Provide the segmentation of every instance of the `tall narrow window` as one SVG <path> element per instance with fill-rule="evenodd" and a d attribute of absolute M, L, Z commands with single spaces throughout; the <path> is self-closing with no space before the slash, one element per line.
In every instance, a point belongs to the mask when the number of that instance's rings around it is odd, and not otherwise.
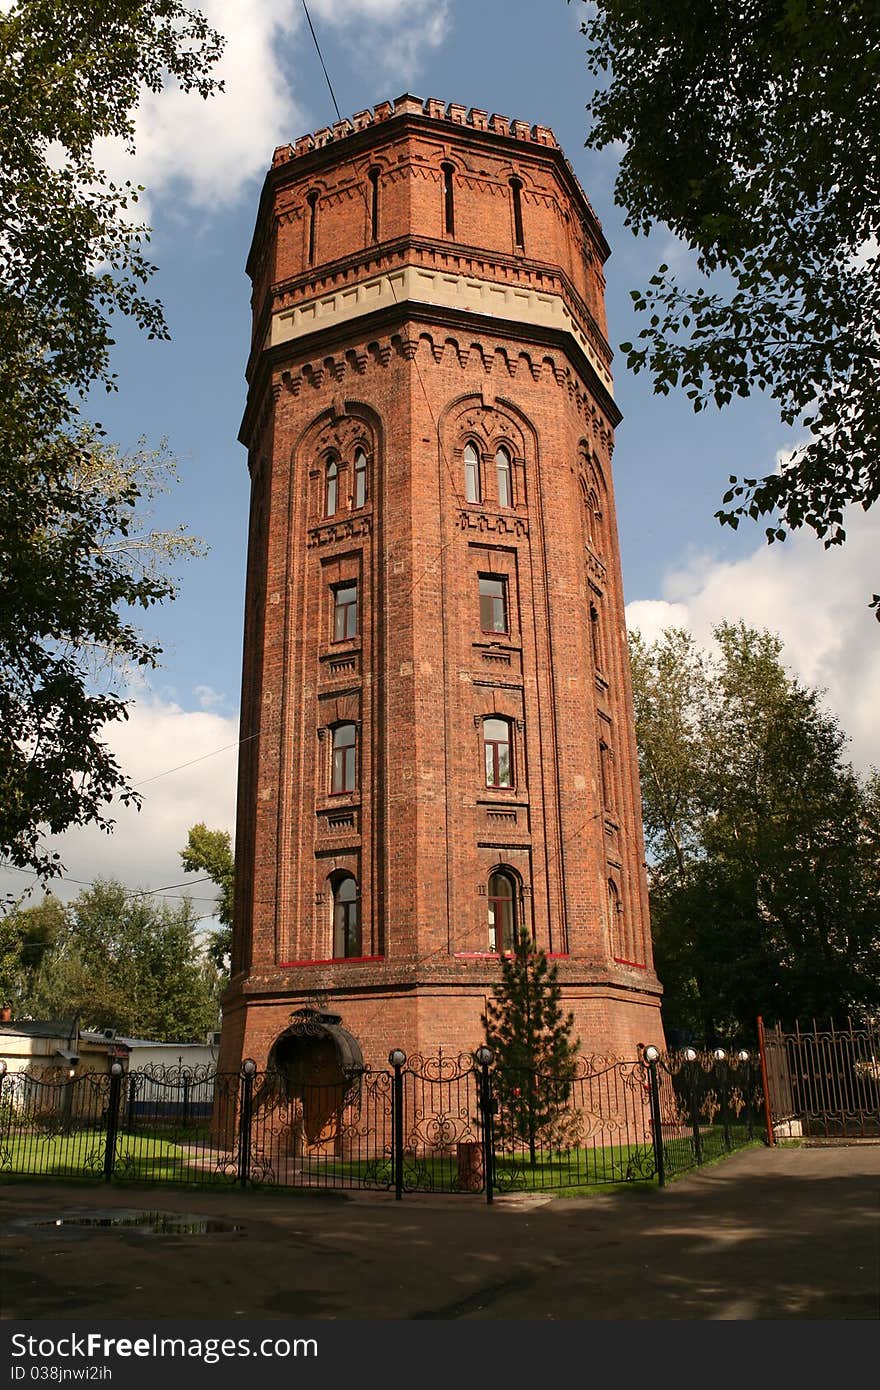
<path fill-rule="evenodd" d="M 308 265 L 314 265 L 315 259 L 316 240 L 317 208 L 318 195 L 316 191 L 311 191 L 306 198 L 309 210 L 308 223 Z"/>
<path fill-rule="evenodd" d="M 486 786 L 490 788 L 510 788 L 513 784 L 510 733 L 510 723 L 503 719 L 488 718 L 483 720 L 483 734 Z"/>
<path fill-rule="evenodd" d="M 338 466 L 335 460 L 331 459 L 327 463 L 325 475 L 325 482 L 324 513 L 325 517 L 331 517 L 336 514 L 338 507 Z"/>
<path fill-rule="evenodd" d="M 357 583 L 336 586 L 333 591 L 334 599 L 334 619 L 333 626 L 334 636 L 333 641 L 338 642 L 354 638 L 357 634 Z"/>
<path fill-rule="evenodd" d="M 599 611 L 594 604 L 590 604 L 589 613 L 591 648 L 594 666 L 597 671 L 601 672 L 603 668 L 601 648 L 601 639 Z"/>
<path fill-rule="evenodd" d="M 488 633 L 505 633 L 509 632 L 507 608 L 506 580 L 502 577 L 482 574 L 479 578 L 480 611 L 481 631 Z"/>
<path fill-rule="evenodd" d="M 510 457 L 507 451 L 502 447 L 497 450 L 495 458 L 498 505 L 507 508 L 513 506 L 511 462 Z"/>
<path fill-rule="evenodd" d="M 510 182 L 513 210 L 515 244 L 516 248 L 521 250 L 524 248 L 521 193 L 523 183 L 517 178 L 512 178 Z"/>
<path fill-rule="evenodd" d="M 614 805 L 612 753 L 608 744 L 603 739 L 599 744 L 599 761 L 603 806 L 606 812 L 613 812 Z"/>
<path fill-rule="evenodd" d="M 374 167 L 369 170 L 370 190 L 371 225 L 371 240 L 376 241 L 379 235 L 379 169 Z"/>
<path fill-rule="evenodd" d="M 470 443 L 464 447 L 465 497 L 467 502 L 474 503 L 481 501 L 479 467 L 479 457 L 475 446 Z"/>
<path fill-rule="evenodd" d="M 358 905 L 358 894 L 357 883 L 353 876 L 346 875 L 337 880 L 333 890 L 334 926 L 333 957 L 340 959 L 360 956 L 362 952 Z"/>
<path fill-rule="evenodd" d="M 489 950 L 494 951 L 513 951 L 515 944 L 515 907 L 516 899 L 514 882 L 508 874 L 502 871 L 496 871 L 490 877 L 488 883 L 488 928 Z"/>
<path fill-rule="evenodd" d="M 356 509 L 364 506 L 367 499 L 367 461 L 366 452 L 361 448 L 357 448 L 354 459 L 354 472 L 352 502 L 352 507 Z"/>
<path fill-rule="evenodd" d="M 339 724 L 333 729 L 332 756 L 331 794 L 340 794 L 353 791 L 356 786 L 356 726 L 352 723 Z"/>
<path fill-rule="evenodd" d="M 445 163 L 441 166 L 444 180 L 444 223 L 446 235 L 453 236 L 455 232 L 454 219 L 454 193 L 453 180 L 454 168 L 452 164 Z"/>
<path fill-rule="evenodd" d="M 613 878 L 609 878 L 607 882 L 612 956 L 617 959 L 624 959 L 623 923 L 621 899 L 618 886 Z"/>

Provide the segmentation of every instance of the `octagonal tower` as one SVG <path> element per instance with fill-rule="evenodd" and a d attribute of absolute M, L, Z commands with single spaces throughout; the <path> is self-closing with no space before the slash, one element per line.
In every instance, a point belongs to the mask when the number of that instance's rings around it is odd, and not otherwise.
<path fill-rule="evenodd" d="M 263 190 L 248 268 L 254 290 L 248 402 L 240 436 L 249 453 L 251 496 L 236 849 L 236 919 L 231 984 L 225 1000 L 221 1065 L 274 1058 L 318 1000 L 320 1034 L 370 1063 L 384 1064 L 390 1045 L 427 1053 L 473 1048 L 481 1039 L 480 1014 L 519 923 L 555 960 L 585 1051 L 633 1056 L 638 1042 L 660 1039 L 659 992 L 651 957 L 637 765 L 611 468 L 616 423 L 604 307 L 603 263 L 610 253 L 595 215 L 550 129 L 405 95 L 277 150 Z"/>

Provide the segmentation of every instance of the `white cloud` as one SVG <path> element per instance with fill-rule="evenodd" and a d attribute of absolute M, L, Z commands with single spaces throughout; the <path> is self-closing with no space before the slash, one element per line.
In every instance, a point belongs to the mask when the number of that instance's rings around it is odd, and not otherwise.
<path fill-rule="evenodd" d="M 120 806 L 114 810 L 116 830 L 109 836 L 92 827 L 77 828 L 51 842 L 66 866 L 66 877 L 88 883 L 99 877 L 114 877 L 130 888 L 157 888 L 188 881 L 178 858 L 192 824 L 202 820 L 212 828 L 234 830 L 238 720 L 208 711 L 188 711 L 165 699 L 145 697 L 132 703 L 128 722 L 108 726 L 106 739 L 132 783 L 139 786 L 143 801 L 141 812 Z M 28 884 L 28 876 L 10 871 L 0 872 L 0 896 L 20 894 Z M 216 894 L 211 883 L 194 884 L 191 893 L 201 914 L 210 915 Z M 82 884 L 57 881 L 52 890 L 66 902 L 77 895 Z M 28 902 L 40 900 L 39 888 Z"/>
<path fill-rule="evenodd" d="M 304 120 L 289 85 L 280 57 L 282 42 L 300 28 L 302 9 L 292 0 L 203 0 L 200 8 L 226 38 L 226 47 L 214 74 L 225 83 L 225 90 L 204 101 L 171 87 L 159 93 L 145 93 L 136 115 L 136 157 L 127 156 L 119 142 L 103 141 L 96 147 L 98 159 L 116 179 L 131 179 L 146 186 L 149 195 L 175 190 L 193 205 L 215 206 L 232 203 L 255 177 L 266 171 L 274 146 L 288 139 Z M 139 216 L 149 216 L 142 203 Z"/>
<path fill-rule="evenodd" d="M 762 545 L 742 560 L 726 564 L 704 556 L 682 568 L 668 572 L 663 583 L 663 600 L 636 600 L 627 606 L 627 624 L 651 641 L 667 626 L 688 627 L 702 645 L 710 645 L 712 627 L 722 620 L 740 621 L 778 633 L 784 644 L 783 661 L 805 684 L 827 690 L 826 702 L 852 740 L 849 753 L 857 767 L 880 766 L 880 721 L 877 717 L 877 692 L 880 687 L 880 647 L 877 625 L 866 604 L 877 585 L 877 557 L 880 552 L 880 516 L 855 511 L 846 517 L 846 545 L 825 550 L 810 530 L 794 534 L 784 544 Z"/>
<path fill-rule="evenodd" d="M 292 140 L 315 124 L 296 93 L 296 73 L 318 62 L 299 0 L 201 0 L 200 8 L 227 40 L 216 74 L 226 89 L 205 101 L 172 88 L 144 95 L 136 116 L 136 156 L 127 155 L 119 141 L 101 141 L 96 148 L 98 159 L 117 181 L 131 180 L 145 186 L 148 198 L 173 191 L 186 205 L 210 209 L 234 203 L 267 168 L 275 146 Z M 425 50 L 439 46 L 448 30 L 449 0 L 312 0 L 311 12 L 320 39 L 329 29 L 394 89 L 377 91 L 376 100 L 395 95 L 417 73 Z M 149 202 L 142 200 L 136 210 L 137 219 L 150 221 Z"/>
<path fill-rule="evenodd" d="M 208 711 L 226 703 L 226 698 L 225 694 L 218 692 L 208 685 L 199 685 L 194 687 L 193 692 L 197 699 L 201 710 Z"/>
<path fill-rule="evenodd" d="M 419 72 L 425 51 L 440 46 L 448 32 L 450 21 L 450 0 L 348 0 L 344 5 L 338 0 L 313 0 L 310 8 L 313 15 L 327 20 L 351 49 L 362 54 L 365 50 L 381 75 L 397 84 L 411 82 Z M 401 95 L 396 86 L 387 96 Z"/>

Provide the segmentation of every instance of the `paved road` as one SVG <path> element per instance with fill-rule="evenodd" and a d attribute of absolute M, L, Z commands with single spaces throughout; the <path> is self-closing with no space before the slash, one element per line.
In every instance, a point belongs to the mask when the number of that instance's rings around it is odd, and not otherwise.
<path fill-rule="evenodd" d="M 0 1256 L 3 1268 L 3 1316 L 8 1319 L 211 1318 L 586 1320 L 876 1319 L 880 1313 L 878 1245 L 879 1145 L 748 1150 L 658 1191 L 536 1203 L 524 1198 L 502 1198 L 491 1209 L 479 1198 L 411 1196 L 398 1204 L 384 1194 L 353 1198 L 261 1192 L 209 1192 L 13 1182 L 0 1187 Z M 146 1235 L 132 1230 L 35 1227 L 26 1223 L 72 1212 L 127 1209 L 197 1214 L 241 1224 L 240 1232 L 198 1235 Z"/>

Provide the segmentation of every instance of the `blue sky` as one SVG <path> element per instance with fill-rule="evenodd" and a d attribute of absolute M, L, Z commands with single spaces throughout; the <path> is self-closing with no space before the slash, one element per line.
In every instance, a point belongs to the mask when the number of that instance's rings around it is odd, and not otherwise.
<path fill-rule="evenodd" d="M 145 807 L 138 818 L 123 812 L 115 837 L 73 831 L 60 846 L 71 880 L 113 874 L 135 888 L 181 883 L 178 853 L 194 820 L 232 828 L 247 509 L 247 459 L 236 438 L 245 400 L 244 367 L 249 340 L 249 287 L 244 271 L 261 183 L 275 146 L 334 121 L 335 111 L 298 0 L 213 0 L 202 7 L 230 41 L 224 62 L 227 93 L 207 103 L 175 93 L 149 99 L 141 112 L 136 160 L 105 150 L 108 167 L 147 186 L 142 210 L 154 229 L 150 253 L 160 269 L 153 282 L 173 332 L 171 344 L 147 343 L 121 325 L 115 361 L 121 390 L 94 402 L 94 415 L 123 447 L 167 437 L 180 465 L 180 482 L 155 510 L 158 525 L 185 523 L 211 547 L 207 558 L 185 565 L 178 601 L 148 615 L 147 626 L 165 648 L 164 666 L 134 696 L 131 719 L 111 737 L 134 781 L 144 783 Z M 853 738 L 852 757 L 862 768 L 880 759 L 873 704 L 880 674 L 876 624 L 867 611 L 880 527 L 859 512 L 844 552 L 825 552 L 811 533 L 768 548 L 760 528 L 722 529 L 713 518 L 729 474 L 763 474 L 797 437 L 781 426 L 770 404 L 760 397 L 696 417 L 684 397 L 654 398 L 647 378 L 630 376 L 617 355 L 616 397 L 624 415 L 613 458 L 628 619 L 652 635 L 670 620 L 689 626 L 704 640 L 715 620 L 739 617 L 782 633 L 789 665 L 805 680 L 828 689 L 828 702 Z M 644 283 L 664 259 L 692 276 L 690 257 L 661 227 L 649 239 L 632 237 L 612 199 L 617 154 L 584 150 L 591 80 L 585 64 L 581 0 L 311 0 L 310 8 L 343 116 L 408 91 L 552 126 L 602 223 L 613 252 L 606 269 L 611 346 L 637 335 L 628 291 Z M 5 886 L 21 891 L 26 879 L 8 874 Z M 78 890 L 72 882 L 59 888 L 64 897 Z"/>

